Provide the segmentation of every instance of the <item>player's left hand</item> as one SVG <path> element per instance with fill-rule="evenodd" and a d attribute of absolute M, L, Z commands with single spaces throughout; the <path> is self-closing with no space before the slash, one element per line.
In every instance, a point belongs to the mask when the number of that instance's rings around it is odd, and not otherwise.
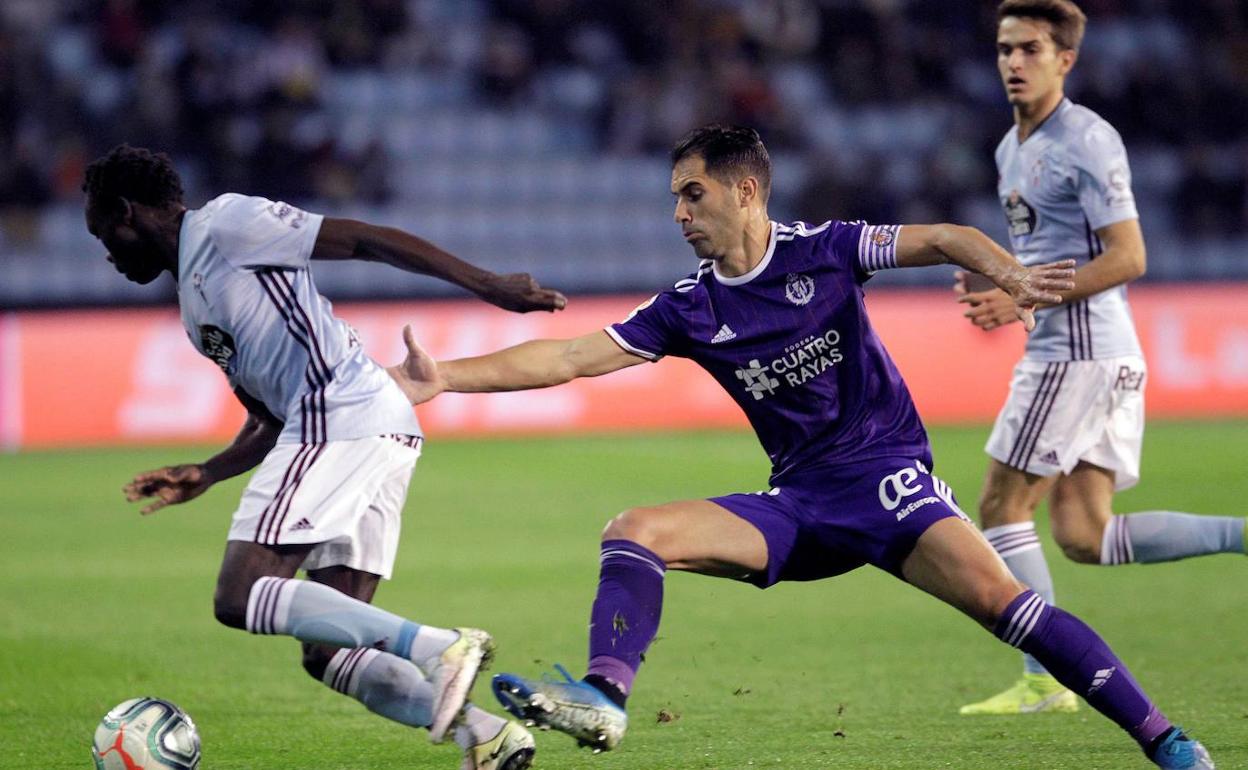
<path fill-rule="evenodd" d="M 199 496 L 214 483 L 201 464 L 186 464 L 166 467 L 138 474 L 132 481 L 122 488 L 128 502 L 135 502 L 148 498 L 157 498 L 141 510 L 142 515 L 149 515 L 168 505 L 186 502 Z"/>
<path fill-rule="evenodd" d="M 542 287 L 529 273 L 513 273 L 511 274 L 494 274 L 487 278 L 480 295 L 485 300 L 503 309 L 522 313 L 536 310 L 551 311 L 562 310 L 567 305 L 567 299 L 563 294 L 555 290 Z"/>
<path fill-rule="evenodd" d="M 957 302 L 971 306 L 962 314 L 974 325 L 984 331 L 990 331 L 1020 320 L 1017 306 L 1012 298 L 1004 291 L 995 287 L 985 291 L 975 292 L 963 292 Z"/>

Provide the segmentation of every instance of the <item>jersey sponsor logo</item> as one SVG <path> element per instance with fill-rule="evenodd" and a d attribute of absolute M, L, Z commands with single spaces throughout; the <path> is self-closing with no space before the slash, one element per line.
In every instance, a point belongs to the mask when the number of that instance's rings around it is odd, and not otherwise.
<path fill-rule="evenodd" d="M 201 325 L 199 328 L 202 353 L 219 366 L 227 376 L 233 376 L 236 372 L 235 358 L 237 350 L 235 342 L 229 333 L 213 325 Z"/>
<path fill-rule="evenodd" d="M 299 229 L 306 223 L 308 216 L 307 212 L 292 206 L 284 202 L 279 201 L 271 203 L 268 207 L 268 211 L 285 224 L 289 226 L 293 229 Z"/>
<path fill-rule="evenodd" d="M 1020 194 L 1014 189 L 1008 196 L 1001 200 L 1009 227 L 1009 233 L 1011 237 L 1028 236 L 1034 231 L 1036 223 L 1036 214 L 1034 210 Z"/>
<path fill-rule="evenodd" d="M 1109 207 L 1121 206 L 1131 204 L 1134 200 L 1130 185 L 1130 175 L 1126 165 L 1120 164 L 1111 168 L 1107 175 L 1108 188 L 1105 203 Z"/>
<path fill-rule="evenodd" d="M 736 370 L 736 377 L 746 382 L 746 390 L 752 394 L 757 401 L 768 395 L 773 395 L 782 382 L 769 375 L 783 376 L 783 382 L 792 387 L 803 385 L 845 359 L 839 349 L 840 333 L 832 328 L 821 335 L 812 335 L 786 347 L 781 355 L 765 364 L 758 359 L 751 360 L 747 366 Z"/>
<path fill-rule="evenodd" d="M 757 359 L 752 359 L 745 368 L 739 368 L 735 371 L 737 378 L 745 383 L 746 391 L 752 394 L 755 400 L 761 400 L 767 395 L 774 395 L 776 388 L 780 385 L 779 381 L 768 374 L 769 366 L 763 364 Z"/>
<path fill-rule="evenodd" d="M 714 336 L 711 340 L 711 345 L 728 341 L 737 337 L 737 334 L 725 323 Z"/>
<path fill-rule="evenodd" d="M 814 280 L 807 275 L 796 273 L 789 273 L 786 277 L 785 295 L 788 300 L 798 306 L 803 306 L 809 303 L 814 296 L 815 288 Z"/>

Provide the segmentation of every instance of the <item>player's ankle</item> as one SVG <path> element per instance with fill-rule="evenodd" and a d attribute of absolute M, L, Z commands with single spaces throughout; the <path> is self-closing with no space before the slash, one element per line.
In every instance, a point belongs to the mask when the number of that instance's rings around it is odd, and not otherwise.
<path fill-rule="evenodd" d="M 592 673 L 587 675 L 581 680 L 598 690 L 613 703 L 621 709 L 625 709 L 627 695 L 621 685 L 608 677 Z"/>

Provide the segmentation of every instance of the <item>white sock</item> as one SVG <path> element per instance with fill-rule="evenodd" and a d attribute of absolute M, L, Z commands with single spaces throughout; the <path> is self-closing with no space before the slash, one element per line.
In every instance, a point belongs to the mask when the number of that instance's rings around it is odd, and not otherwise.
<path fill-rule="evenodd" d="M 1129 563 L 1156 563 L 1218 553 L 1243 553 L 1245 549 L 1245 526 L 1243 518 L 1198 515 L 1167 511 L 1148 511 L 1126 515 L 1115 515 L 1109 521 L 1103 534 L 1101 553 L 1101 565 L 1117 565 Z"/>
<path fill-rule="evenodd" d="M 327 644 L 345 648 L 376 648 L 413 661 L 424 670 L 459 636 L 456 631 L 418 624 L 349 596 L 328 586 L 312 581 L 262 577 L 254 583 L 250 592 L 246 616 L 246 630 L 259 634 L 279 634 L 293 636 L 301 641 Z"/>
<path fill-rule="evenodd" d="M 1054 591 L 1052 579 L 1033 522 L 1028 522 L 1004 525 L 987 529 L 983 533 L 1017 579 L 1038 594 L 1049 605 L 1054 605 Z M 1031 656 L 1024 653 L 1023 657 L 1025 674 L 1047 674 L 1046 669 Z"/>
<path fill-rule="evenodd" d="M 321 680 L 332 689 L 357 700 L 374 713 L 403 724 L 415 727 L 426 727 L 432 722 L 434 695 L 432 687 L 414 664 L 407 660 L 372 648 L 340 649 L 331 660 Z"/>
<path fill-rule="evenodd" d="M 453 733 L 453 740 L 461 748 L 467 750 L 473 746 L 493 738 L 500 732 L 507 723 L 505 719 L 490 713 L 472 704 L 466 704 L 460 723 L 455 726 Z"/>

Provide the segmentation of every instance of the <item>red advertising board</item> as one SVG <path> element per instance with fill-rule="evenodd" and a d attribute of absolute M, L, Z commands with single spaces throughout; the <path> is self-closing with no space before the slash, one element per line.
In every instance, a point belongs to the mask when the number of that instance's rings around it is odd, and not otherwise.
<path fill-rule="evenodd" d="M 193 351 L 173 310 L 112 310 L 0 314 L 0 447 L 14 448 L 229 439 L 242 421 L 242 413 L 216 366 Z M 668 359 L 546 390 L 501 394 L 447 394 L 417 409 L 429 436 L 745 426 L 744 418 L 715 382 L 687 360 Z M 1150 416 L 1248 416 L 1248 285 L 1142 287 L 1131 290 L 1132 306 L 1150 367 L 1147 400 Z M 927 423 L 991 421 L 1005 395 L 1011 370 L 1025 341 L 1019 324 L 986 334 L 968 325 L 948 291 L 878 291 L 867 295 L 872 319 L 906 379 Z M 386 364 L 402 358 L 401 327 L 410 322 L 424 346 L 439 359 L 483 353 L 532 338 L 577 336 L 624 317 L 643 297 L 578 298 L 561 314 L 513 315 L 473 301 L 340 305 L 335 311 L 357 329 L 373 357 Z"/>

